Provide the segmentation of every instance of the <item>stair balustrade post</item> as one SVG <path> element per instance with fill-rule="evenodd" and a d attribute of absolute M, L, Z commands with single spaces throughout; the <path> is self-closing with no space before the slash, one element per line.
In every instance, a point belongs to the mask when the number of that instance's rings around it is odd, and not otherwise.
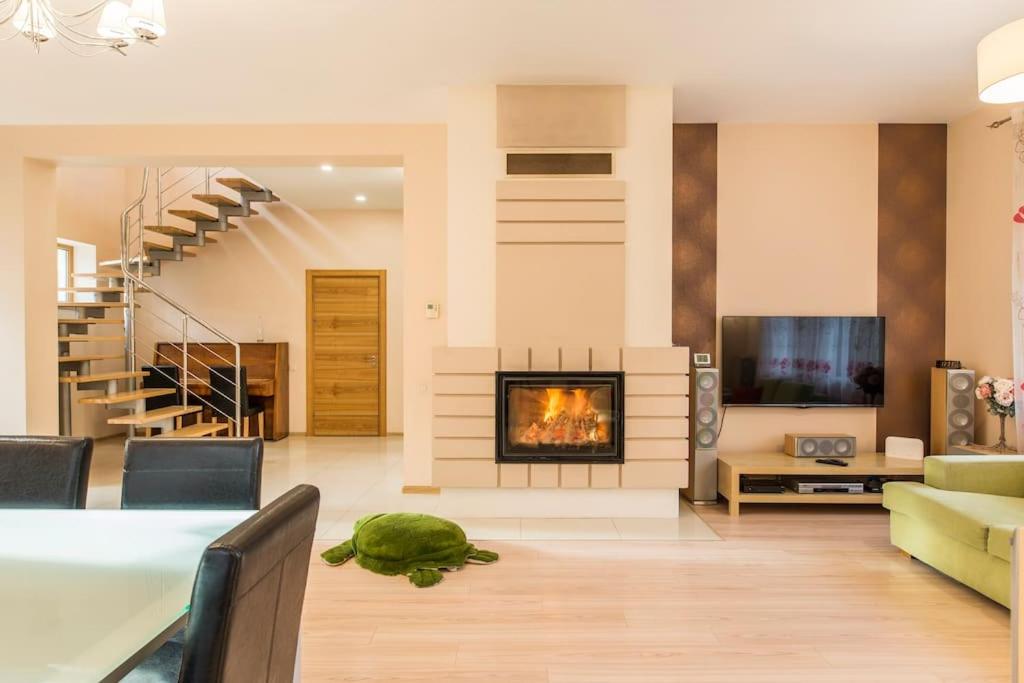
<path fill-rule="evenodd" d="M 157 207 L 157 226 L 163 226 L 163 201 L 162 178 L 161 168 L 157 167 L 156 179 L 157 189 L 156 187 Z"/>
<path fill-rule="evenodd" d="M 181 382 L 182 385 L 183 405 L 186 409 L 188 406 L 188 325 L 189 317 L 187 313 L 182 316 L 182 362 L 183 368 Z"/>

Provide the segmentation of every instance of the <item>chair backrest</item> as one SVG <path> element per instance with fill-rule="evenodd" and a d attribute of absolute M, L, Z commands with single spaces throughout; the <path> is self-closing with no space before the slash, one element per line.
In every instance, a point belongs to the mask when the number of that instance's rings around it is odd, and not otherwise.
<path fill-rule="evenodd" d="M 93 443 L 92 438 L 82 438 L 39 436 L 0 437 L 0 508 L 22 508 L 81 509 L 85 507 Z"/>
<path fill-rule="evenodd" d="M 227 418 L 234 419 L 235 415 L 235 368 L 231 366 L 216 366 L 210 368 L 210 403 L 213 409 L 213 417 L 222 420 Z M 249 402 L 247 390 L 247 369 L 243 365 L 240 369 L 240 389 L 239 396 L 243 416 L 245 415 Z"/>
<path fill-rule="evenodd" d="M 171 364 L 158 364 L 156 365 L 142 366 L 142 370 L 150 374 L 143 379 L 143 386 L 148 389 L 155 388 L 166 388 L 175 389 L 175 393 L 145 399 L 145 406 L 147 411 L 173 406 L 181 405 L 180 378 L 180 372 L 178 366 Z"/>
<path fill-rule="evenodd" d="M 121 508 L 126 509 L 219 509 L 254 510 L 259 508 L 263 453 L 263 439 L 256 438 L 153 439 L 129 439 L 126 444 L 123 470 Z"/>
<path fill-rule="evenodd" d="M 302 484 L 289 491 L 209 546 L 201 559 L 193 590 L 179 678 L 179 683 L 254 683 L 293 680 L 303 602 L 319 503 L 319 490 L 312 486 Z"/>

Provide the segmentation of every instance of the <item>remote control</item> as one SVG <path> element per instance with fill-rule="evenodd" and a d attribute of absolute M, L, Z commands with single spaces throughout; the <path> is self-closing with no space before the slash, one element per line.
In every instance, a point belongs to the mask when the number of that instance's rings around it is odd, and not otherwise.
<path fill-rule="evenodd" d="M 848 462 L 834 458 L 822 458 L 820 459 L 816 459 L 817 464 L 818 463 L 837 466 L 846 467 L 850 464 Z"/>

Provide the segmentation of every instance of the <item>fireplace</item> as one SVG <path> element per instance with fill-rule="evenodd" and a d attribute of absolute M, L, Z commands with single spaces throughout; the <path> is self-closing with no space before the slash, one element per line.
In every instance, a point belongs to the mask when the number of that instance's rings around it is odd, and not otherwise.
<path fill-rule="evenodd" d="M 513 463 L 544 462 L 587 463 L 624 463 L 623 436 L 624 375 L 620 372 L 496 372 L 496 462 Z"/>

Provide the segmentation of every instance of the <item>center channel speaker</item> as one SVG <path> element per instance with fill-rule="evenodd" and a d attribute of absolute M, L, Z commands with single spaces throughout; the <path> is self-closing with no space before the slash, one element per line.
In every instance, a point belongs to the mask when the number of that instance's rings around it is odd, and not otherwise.
<path fill-rule="evenodd" d="M 720 413 L 720 377 L 718 369 L 710 368 L 695 368 L 690 377 L 690 397 L 692 402 L 691 417 L 689 422 L 690 450 L 688 487 L 683 491 L 687 498 L 697 504 L 717 503 L 718 490 L 717 481 L 717 448 Z"/>
<path fill-rule="evenodd" d="M 812 457 L 817 458 L 840 457 L 852 457 L 856 455 L 856 437 L 845 434 L 787 433 L 785 437 L 784 452 L 795 457 Z"/>
<path fill-rule="evenodd" d="M 975 374 L 973 370 L 961 369 L 931 368 L 931 454 L 949 454 L 952 447 L 973 443 L 975 427 Z"/>

